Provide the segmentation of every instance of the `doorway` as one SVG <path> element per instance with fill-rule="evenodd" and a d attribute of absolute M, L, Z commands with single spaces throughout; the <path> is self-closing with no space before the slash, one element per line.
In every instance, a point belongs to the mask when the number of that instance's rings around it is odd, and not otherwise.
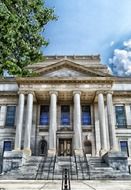
<path fill-rule="evenodd" d="M 47 155 L 47 142 L 46 141 L 42 139 L 40 142 L 39 147 L 39 155 L 42 156 Z"/>
<path fill-rule="evenodd" d="M 59 156 L 71 156 L 72 154 L 72 139 L 59 139 Z"/>

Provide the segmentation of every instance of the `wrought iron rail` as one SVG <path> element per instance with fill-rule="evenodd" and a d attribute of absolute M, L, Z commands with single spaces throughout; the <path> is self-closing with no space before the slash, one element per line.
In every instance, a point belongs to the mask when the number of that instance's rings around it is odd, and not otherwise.
<path fill-rule="evenodd" d="M 53 163 L 53 171 L 52 176 L 52 180 L 54 180 L 54 174 L 56 161 L 56 155 L 55 155 Z"/>
<path fill-rule="evenodd" d="M 74 153 L 75 163 L 76 169 L 77 181 L 78 179 L 78 169 L 76 157 L 75 152 Z"/>
<path fill-rule="evenodd" d="M 89 181 L 90 179 L 90 170 L 89 161 L 87 161 L 87 158 L 85 153 L 83 149 L 83 151 L 84 159 L 86 164 L 87 172 L 87 173 L 89 176 Z"/>
<path fill-rule="evenodd" d="M 42 158 L 39 164 L 39 166 L 37 171 L 36 178 L 34 179 L 38 179 L 38 175 L 40 175 L 39 179 L 41 179 L 44 169 L 47 157 L 47 155 L 46 155 L 43 157 Z"/>
<path fill-rule="evenodd" d="M 61 190 L 71 190 L 70 179 L 70 174 L 69 169 L 65 168 L 64 170 L 63 168 L 62 175 L 62 186 Z"/>

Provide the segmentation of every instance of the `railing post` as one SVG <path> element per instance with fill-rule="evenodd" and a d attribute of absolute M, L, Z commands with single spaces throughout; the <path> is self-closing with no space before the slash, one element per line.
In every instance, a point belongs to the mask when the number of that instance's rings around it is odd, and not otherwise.
<path fill-rule="evenodd" d="M 70 183 L 69 171 L 66 167 L 64 170 L 63 168 L 62 175 L 62 190 L 71 190 Z"/>

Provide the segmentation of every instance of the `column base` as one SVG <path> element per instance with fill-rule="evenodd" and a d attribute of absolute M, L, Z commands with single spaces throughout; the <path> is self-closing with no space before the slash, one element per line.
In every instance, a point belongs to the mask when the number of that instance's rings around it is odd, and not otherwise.
<path fill-rule="evenodd" d="M 31 156 L 31 152 L 32 154 L 31 149 L 25 148 L 24 150 L 23 148 L 23 153 L 27 156 Z"/>
<path fill-rule="evenodd" d="M 76 157 L 78 155 L 79 156 L 83 156 L 83 150 L 81 149 L 76 149 L 74 150 Z"/>
<path fill-rule="evenodd" d="M 101 157 L 107 153 L 107 150 L 103 149 L 100 150 L 100 155 Z"/>
<path fill-rule="evenodd" d="M 56 150 L 54 149 L 49 149 L 48 152 L 48 156 L 55 156 L 56 154 Z"/>
<path fill-rule="evenodd" d="M 121 152 L 117 149 L 111 149 L 107 152 L 114 153 L 116 153 Z"/>
<path fill-rule="evenodd" d="M 15 152 L 23 152 L 20 148 L 16 148 L 11 151 Z"/>

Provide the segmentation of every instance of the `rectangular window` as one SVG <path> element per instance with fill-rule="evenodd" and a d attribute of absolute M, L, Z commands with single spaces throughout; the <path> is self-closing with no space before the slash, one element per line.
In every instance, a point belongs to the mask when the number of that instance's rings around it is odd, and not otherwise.
<path fill-rule="evenodd" d="M 126 128 L 127 127 L 126 123 L 126 119 L 125 108 L 124 106 L 115 106 L 116 120 L 116 124 L 118 128 Z"/>
<path fill-rule="evenodd" d="M 62 105 L 61 108 L 61 125 L 70 125 L 70 106 L 68 105 Z"/>
<path fill-rule="evenodd" d="M 86 106 L 82 106 L 82 125 L 91 125 L 91 115 L 90 106 L 88 105 L 84 105 Z"/>
<path fill-rule="evenodd" d="M 120 141 L 121 152 L 123 152 L 127 155 L 125 156 L 129 156 L 128 149 L 128 145 L 127 141 Z"/>
<path fill-rule="evenodd" d="M 40 110 L 40 119 L 39 124 L 42 125 L 49 125 L 49 105 L 41 105 Z"/>
<path fill-rule="evenodd" d="M 7 106 L 6 119 L 6 123 L 4 124 L 8 127 L 13 127 L 15 123 L 15 116 L 16 110 L 16 106 Z"/>
<path fill-rule="evenodd" d="M 4 144 L 3 151 L 11 151 L 12 149 L 12 145 L 11 141 L 4 141 Z"/>

